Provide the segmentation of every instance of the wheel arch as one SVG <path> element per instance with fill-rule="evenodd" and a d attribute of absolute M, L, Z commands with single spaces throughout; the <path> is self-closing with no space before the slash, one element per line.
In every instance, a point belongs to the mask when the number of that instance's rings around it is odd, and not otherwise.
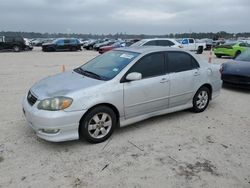
<path fill-rule="evenodd" d="M 98 104 L 97 104 L 93 106 L 86 111 L 86 113 L 84 113 L 79 122 L 78 132 L 80 136 L 81 134 L 80 135 L 80 130 L 81 126 L 80 125 L 81 123 L 84 119 L 87 113 L 93 109 L 99 106 L 106 106 L 112 109 L 114 112 L 116 116 L 117 120 L 117 125 L 119 128 L 120 124 L 120 120 L 119 122 L 120 114 L 117 108 L 117 106 L 116 108 L 113 104 L 107 103 L 100 103 Z"/>
<path fill-rule="evenodd" d="M 201 88 L 204 87 L 208 88 L 210 93 L 209 99 L 212 100 L 212 94 L 213 88 L 212 90 L 212 85 L 208 83 L 204 83 L 206 84 L 201 85 L 197 91 Z"/>

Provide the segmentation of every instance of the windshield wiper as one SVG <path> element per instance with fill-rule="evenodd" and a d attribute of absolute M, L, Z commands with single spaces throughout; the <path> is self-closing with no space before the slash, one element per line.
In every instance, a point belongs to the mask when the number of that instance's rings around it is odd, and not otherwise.
<path fill-rule="evenodd" d="M 74 71 L 83 75 L 94 78 L 101 80 L 107 80 L 105 78 L 97 74 L 90 71 L 85 70 L 80 67 L 74 70 Z"/>

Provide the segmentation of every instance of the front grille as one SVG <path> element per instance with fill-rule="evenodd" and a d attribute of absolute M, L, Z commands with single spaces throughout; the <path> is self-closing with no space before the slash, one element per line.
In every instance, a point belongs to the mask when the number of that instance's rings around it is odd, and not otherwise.
<path fill-rule="evenodd" d="M 33 106 L 37 100 L 37 98 L 29 91 L 27 96 L 27 100 L 30 105 Z"/>

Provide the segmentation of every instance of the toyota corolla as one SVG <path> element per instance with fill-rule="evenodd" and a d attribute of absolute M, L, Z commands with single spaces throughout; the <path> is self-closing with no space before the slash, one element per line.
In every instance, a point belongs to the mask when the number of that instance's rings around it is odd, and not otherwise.
<path fill-rule="evenodd" d="M 219 66 L 201 60 L 194 55 L 183 50 L 171 48 L 147 46 L 149 47 L 132 47 L 113 50 L 97 57 L 93 59 L 81 66 L 73 70 L 48 77 L 34 84 L 23 99 L 23 109 L 27 122 L 35 131 L 38 136 L 46 140 L 56 142 L 83 138 L 92 143 L 98 143 L 104 141 L 110 137 L 115 128 L 125 126 L 155 116 L 169 113 L 186 109 L 192 109 L 193 112 L 203 112 L 207 107 L 210 101 L 219 95 L 222 83 L 220 76 Z"/>

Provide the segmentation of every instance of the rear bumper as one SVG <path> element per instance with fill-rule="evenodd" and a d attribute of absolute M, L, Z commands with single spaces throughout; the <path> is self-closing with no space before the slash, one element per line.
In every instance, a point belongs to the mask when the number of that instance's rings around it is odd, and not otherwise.
<path fill-rule="evenodd" d="M 86 111 L 76 111 L 72 112 L 60 111 L 49 111 L 41 110 L 37 109 L 37 102 L 32 106 L 27 102 L 26 97 L 23 100 L 22 107 L 23 105 L 23 111 L 27 121 L 28 125 L 34 130 L 38 137 L 48 141 L 57 142 L 80 139 L 79 138 L 79 132 L 78 134 L 79 123 L 81 118 Z M 44 130 L 57 130 L 56 132 L 50 133 Z"/>
<path fill-rule="evenodd" d="M 226 85 L 235 87 L 244 88 L 250 89 L 250 75 L 249 77 L 245 76 L 234 75 L 224 74 L 222 76 L 223 84 Z"/>

